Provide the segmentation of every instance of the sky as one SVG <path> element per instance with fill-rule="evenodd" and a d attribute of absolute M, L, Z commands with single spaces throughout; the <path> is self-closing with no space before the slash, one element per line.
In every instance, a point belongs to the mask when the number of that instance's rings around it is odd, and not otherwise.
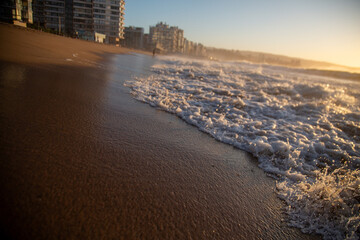
<path fill-rule="evenodd" d="M 360 0 L 220 0 L 127 0 L 125 4 L 125 26 L 144 27 L 145 33 L 149 33 L 149 26 L 153 26 L 162 21 L 172 26 L 177 26 L 184 30 L 184 36 L 189 40 L 201 43 L 209 47 L 262 52 L 277 54 L 308 59 L 324 61 L 352 67 L 360 67 Z"/>

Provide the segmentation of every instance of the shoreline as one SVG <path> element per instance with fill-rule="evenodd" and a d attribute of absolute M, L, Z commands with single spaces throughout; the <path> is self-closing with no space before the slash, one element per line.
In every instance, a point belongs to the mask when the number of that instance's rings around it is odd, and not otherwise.
<path fill-rule="evenodd" d="M 1 189 L 0 205 L 2 213 L 0 219 L 0 234 L 11 239 L 84 239 L 142 239 L 146 238 L 165 239 L 318 239 L 318 236 L 301 234 L 300 230 L 288 227 L 282 220 L 283 216 L 281 208 L 286 206 L 276 197 L 274 180 L 257 167 L 257 160 L 244 152 L 219 142 L 173 115 L 155 109 L 132 98 L 130 90 L 123 86 L 124 81 L 143 68 L 147 68 L 153 60 L 150 56 L 117 55 L 97 49 L 89 53 L 90 49 L 83 46 L 77 57 L 71 55 L 78 40 L 70 39 L 72 43 L 65 43 L 66 51 L 55 51 L 45 55 L 52 47 L 41 41 L 50 40 L 46 35 L 40 42 L 32 42 L 33 49 L 26 49 L 26 44 L 19 39 L 7 48 L 2 36 L 0 43 L 8 52 L 0 52 L 0 127 L 0 153 L 2 157 L 0 179 Z M 14 49 L 27 51 L 23 61 L 11 55 Z M 36 52 L 36 46 L 44 48 Z"/>

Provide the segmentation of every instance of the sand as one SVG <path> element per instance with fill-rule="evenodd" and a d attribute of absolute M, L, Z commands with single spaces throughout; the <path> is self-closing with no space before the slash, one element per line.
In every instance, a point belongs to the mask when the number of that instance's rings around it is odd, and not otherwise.
<path fill-rule="evenodd" d="M 126 49 L 62 37 L 27 29 L 1 24 L 0 31 L 0 235 L 10 239 L 318 239 L 314 236 L 304 235 L 297 229 L 287 227 L 282 210 L 286 206 L 276 197 L 274 180 L 268 177 L 257 166 L 257 161 L 246 153 L 217 141 L 174 116 L 150 107 L 133 99 L 123 82 L 137 72 L 143 72 L 155 59 L 145 55 L 115 55 L 130 52 Z"/>

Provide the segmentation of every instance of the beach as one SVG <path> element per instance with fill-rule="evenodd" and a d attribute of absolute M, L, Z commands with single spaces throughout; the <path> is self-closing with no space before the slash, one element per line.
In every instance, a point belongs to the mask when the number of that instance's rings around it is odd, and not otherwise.
<path fill-rule="evenodd" d="M 32 30 L 1 24 L 0 29 L 0 192 L 0 232 L 6 239 L 318 239 L 318 236 L 304 234 L 298 229 L 288 227 L 283 209 L 285 205 L 276 195 L 275 179 L 269 177 L 258 166 L 257 159 L 245 152 L 220 142 L 172 115 L 135 100 L 123 83 L 137 73 L 144 75 L 157 58 L 126 49 L 57 36 Z"/>

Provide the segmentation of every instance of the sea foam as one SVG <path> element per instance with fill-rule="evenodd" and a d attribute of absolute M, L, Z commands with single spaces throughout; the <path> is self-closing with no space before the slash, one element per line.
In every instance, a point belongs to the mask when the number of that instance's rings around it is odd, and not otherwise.
<path fill-rule="evenodd" d="M 277 179 L 278 196 L 286 202 L 289 225 L 297 227 L 307 233 L 319 233 L 326 239 L 359 239 L 360 235 L 360 103 L 360 83 L 344 81 L 292 72 L 291 69 L 236 62 L 218 62 L 170 57 L 159 57 L 159 62 L 152 67 L 152 75 L 135 78 L 125 83 L 137 99 L 174 114 L 220 141 L 249 152 L 258 158 L 260 167 Z"/>

